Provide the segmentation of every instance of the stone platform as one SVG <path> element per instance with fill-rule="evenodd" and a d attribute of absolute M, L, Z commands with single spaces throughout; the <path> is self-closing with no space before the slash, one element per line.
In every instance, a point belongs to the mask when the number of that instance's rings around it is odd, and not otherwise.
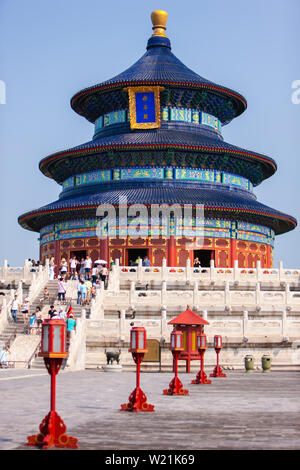
<path fill-rule="evenodd" d="M 267 374 L 257 371 L 247 375 L 244 371 L 226 371 L 227 378 L 212 379 L 212 385 L 190 385 L 195 374 L 179 374 L 184 387 L 189 389 L 189 396 L 174 397 L 162 395 L 163 389 L 167 387 L 174 374 L 168 373 L 141 373 L 141 387 L 148 397 L 148 403 L 155 405 L 155 412 L 134 414 L 120 411 L 120 405 L 126 402 L 135 385 L 135 374 L 131 372 L 112 373 L 88 370 L 76 372 L 61 372 L 57 378 L 57 411 L 65 422 L 68 434 L 78 438 L 80 450 L 136 450 L 140 449 L 187 450 L 194 451 L 203 449 L 214 450 L 226 449 L 235 450 L 300 450 L 299 412 L 300 408 L 300 373 L 296 371 L 272 371 Z M 0 449 L 24 450 L 27 436 L 38 432 L 38 426 L 50 408 L 50 377 L 46 371 L 20 370 L 0 370 L 0 383 L 3 408 L 1 412 L 0 429 Z M 206 372 L 212 372 L 209 367 Z"/>

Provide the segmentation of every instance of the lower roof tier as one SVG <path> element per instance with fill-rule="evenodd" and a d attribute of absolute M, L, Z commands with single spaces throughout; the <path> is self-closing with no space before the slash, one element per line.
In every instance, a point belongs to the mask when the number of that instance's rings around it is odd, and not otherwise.
<path fill-rule="evenodd" d="M 263 225 L 272 229 L 276 235 L 292 230 L 298 224 L 295 218 L 260 203 L 246 191 L 232 191 L 228 189 L 212 188 L 189 186 L 161 185 L 157 184 L 153 185 L 149 183 L 143 187 L 139 187 L 127 185 L 125 190 L 120 184 L 108 189 L 94 193 L 83 194 L 70 198 L 63 198 L 40 208 L 21 215 L 18 220 L 21 226 L 26 229 L 39 232 L 46 225 L 66 220 L 91 217 L 95 217 L 97 208 L 105 203 L 117 207 L 125 202 L 129 206 L 136 204 L 141 204 L 149 207 L 154 204 L 166 204 L 170 205 L 177 204 L 181 205 L 190 204 L 194 207 L 204 205 L 204 216 L 208 218 L 218 218 L 230 220 L 239 220 Z"/>
<path fill-rule="evenodd" d="M 212 138 L 198 132 L 193 132 L 174 128 L 154 130 L 130 132 L 106 136 L 61 152 L 57 152 L 41 160 L 39 167 L 44 174 L 60 183 L 77 173 L 122 166 L 151 165 L 179 165 L 194 166 L 230 172 L 248 178 L 255 186 L 276 172 L 277 166 L 274 160 L 264 155 L 243 149 L 225 142 L 219 138 Z"/>

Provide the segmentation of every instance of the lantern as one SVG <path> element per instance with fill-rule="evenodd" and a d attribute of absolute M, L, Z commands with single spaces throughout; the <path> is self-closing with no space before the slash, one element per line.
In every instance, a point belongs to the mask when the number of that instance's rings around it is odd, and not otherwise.
<path fill-rule="evenodd" d="M 211 382 L 207 377 L 206 373 L 204 371 L 204 354 L 207 348 L 207 339 L 205 334 L 203 333 L 197 335 L 197 346 L 200 356 L 200 369 L 196 377 L 191 383 L 194 384 L 211 384 Z"/>
<path fill-rule="evenodd" d="M 211 372 L 210 377 L 226 377 L 226 375 L 219 364 L 219 355 L 220 351 L 222 348 L 222 337 L 219 335 L 215 335 L 214 338 L 214 347 L 216 352 L 217 358 L 217 364 L 214 369 L 212 373 Z"/>
<path fill-rule="evenodd" d="M 217 349 L 222 349 L 222 337 L 219 335 L 215 335 L 214 338 L 214 348 Z"/>
<path fill-rule="evenodd" d="M 170 381 L 169 388 L 164 390 L 163 393 L 165 395 L 186 395 L 189 393 L 188 390 L 183 389 L 183 383 L 179 380 L 178 375 L 178 358 L 180 353 L 184 350 L 183 343 L 183 333 L 179 330 L 172 330 L 170 337 L 170 348 L 172 352 L 174 360 L 175 377 Z"/>
<path fill-rule="evenodd" d="M 65 434 L 66 428 L 65 423 L 57 413 L 55 409 L 56 381 L 56 377 L 61 367 L 63 359 L 68 358 L 66 338 L 66 321 L 59 319 L 49 319 L 42 322 L 42 328 L 41 351 L 38 356 L 44 357 L 45 365 L 51 377 L 51 409 L 40 425 L 40 433 L 28 437 L 27 445 L 41 447 L 45 449 L 50 447 L 71 448 L 78 448 L 77 443 L 78 439 Z"/>
<path fill-rule="evenodd" d="M 205 334 L 200 334 L 198 335 L 197 336 L 197 349 L 205 351 L 207 348 L 207 338 Z"/>
<path fill-rule="evenodd" d="M 147 353 L 146 346 L 146 331 L 144 327 L 134 327 L 131 329 L 130 336 L 130 347 L 129 351 L 134 354 L 143 354 L 143 356 L 146 351 Z"/>
<path fill-rule="evenodd" d="M 46 358 L 64 358 L 68 357 L 67 349 L 66 336 L 66 322 L 63 320 L 56 319 L 58 320 L 45 320 L 42 324 L 42 330 L 41 351 L 38 355 Z"/>
<path fill-rule="evenodd" d="M 133 391 L 129 397 L 129 402 L 121 405 L 121 411 L 130 411 L 134 412 L 141 411 L 154 411 L 154 406 L 147 403 L 147 398 L 143 391 L 141 390 L 140 385 L 140 365 L 143 359 L 144 355 L 147 351 L 146 346 L 146 331 L 144 327 L 132 327 L 130 334 L 130 347 L 129 352 L 131 352 L 134 360 L 137 366 L 136 369 L 136 387 Z"/>
<path fill-rule="evenodd" d="M 183 335 L 182 331 L 178 330 L 174 330 L 171 332 L 170 339 L 170 347 L 172 351 L 183 351 L 184 347 L 183 346 Z"/>

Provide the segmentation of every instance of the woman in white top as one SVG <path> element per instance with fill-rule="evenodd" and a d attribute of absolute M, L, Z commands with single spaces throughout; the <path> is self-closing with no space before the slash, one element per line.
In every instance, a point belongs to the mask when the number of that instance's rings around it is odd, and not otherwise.
<path fill-rule="evenodd" d="M 68 264 L 66 260 L 64 259 L 66 258 L 62 258 L 61 263 L 61 274 L 62 276 L 66 275 L 66 274 L 68 270 Z"/>
<path fill-rule="evenodd" d="M 50 280 L 54 280 L 55 273 L 54 270 L 55 266 L 54 257 L 52 257 L 49 262 L 49 278 Z"/>
<path fill-rule="evenodd" d="M 23 318 L 24 325 L 28 324 L 29 319 L 28 315 L 29 311 L 29 299 L 30 298 L 26 297 L 22 305 L 22 309 L 21 310 Z"/>

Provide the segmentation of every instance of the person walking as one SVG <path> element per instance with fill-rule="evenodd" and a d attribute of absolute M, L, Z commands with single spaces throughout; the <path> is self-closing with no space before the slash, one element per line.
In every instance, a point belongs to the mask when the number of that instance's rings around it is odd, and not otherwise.
<path fill-rule="evenodd" d="M 35 313 L 37 326 L 38 330 L 40 328 L 43 321 L 42 318 L 41 312 L 41 308 L 38 306 L 36 307 L 36 311 Z"/>
<path fill-rule="evenodd" d="M 92 269 L 92 284 L 96 284 L 98 277 L 99 271 L 97 266 L 94 266 Z"/>
<path fill-rule="evenodd" d="M 85 274 L 85 278 L 86 280 L 90 278 L 90 273 L 92 265 L 92 260 L 90 256 L 86 256 L 88 257 L 86 258 L 84 264 Z"/>
<path fill-rule="evenodd" d="M 86 303 L 87 293 L 87 287 L 86 283 L 82 280 L 80 282 L 80 288 L 81 298 L 81 302 L 80 300 L 81 305 L 84 305 Z"/>
<path fill-rule="evenodd" d="M 103 265 L 100 270 L 101 281 L 105 282 L 104 283 L 104 287 L 106 288 L 107 284 L 108 270 L 106 266 L 104 265 Z"/>
<path fill-rule="evenodd" d="M 66 285 L 64 279 L 59 279 L 58 282 L 58 300 L 64 302 L 65 300 L 66 289 Z"/>
<path fill-rule="evenodd" d="M 23 318 L 23 322 L 25 326 L 28 324 L 28 320 L 29 320 L 28 316 L 29 312 L 29 299 L 30 298 L 26 297 L 23 302 L 21 310 Z"/>
<path fill-rule="evenodd" d="M 67 320 L 67 337 L 69 340 L 72 331 L 76 329 L 76 319 L 75 321 L 74 317 L 72 313 Z"/>
<path fill-rule="evenodd" d="M 17 322 L 17 315 L 20 310 L 20 302 L 19 302 L 17 294 L 15 294 L 11 304 L 11 314 L 12 318 L 15 323 Z"/>
<path fill-rule="evenodd" d="M 29 323 L 30 329 L 30 334 L 35 334 L 36 322 L 36 318 L 35 313 L 32 313 L 30 317 Z"/>
<path fill-rule="evenodd" d="M 76 270 L 78 262 L 75 256 L 73 256 L 70 261 L 70 279 L 73 280 L 75 276 L 76 272 Z"/>

